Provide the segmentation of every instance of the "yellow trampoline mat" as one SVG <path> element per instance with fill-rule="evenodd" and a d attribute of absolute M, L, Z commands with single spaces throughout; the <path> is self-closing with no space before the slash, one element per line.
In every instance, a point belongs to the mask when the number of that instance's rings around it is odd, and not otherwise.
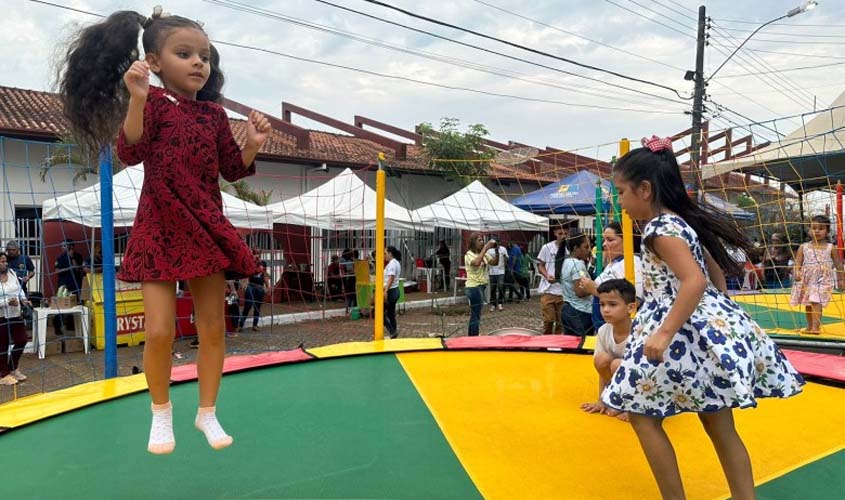
<path fill-rule="evenodd" d="M 780 311 L 801 313 L 805 313 L 805 306 L 792 306 L 789 302 L 790 298 L 789 294 L 742 294 L 731 296 L 733 300 L 741 304 L 749 304 L 776 309 Z M 827 336 L 834 338 L 845 337 L 845 293 L 834 293 L 828 306 L 824 308 L 822 314 L 827 317 L 842 318 L 842 322 L 821 324 L 822 337 Z M 777 331 L 770 329 L 772 333 L 798 334 L 800 329 L 776 329 Z M 820 337 L 815 335 L 805 335 L 811 339 Z"/>
<path fill-rule="evenodd" d="M 626 499 L 659 498 L 658 491 L 631 426 L 611 417 L 583 413 L 578 405 L 597 399 L 597 378 L 589 355 L 510 352 L 430 352 L 396 354 L 454 450 L 485 499 L 533 498 Z M 758 484 L 793 470 L 799 466 L 845 446 L 845 400 L 840 389 L 809 383 L 802 395 L 786 400 L 761 400 L 758 409 L 735 411 L 738 428 L 749 450 Z M 689 499 L 727 498 L 729 492 L 713 449 L 695 415 L 685 414 L 664 421 L 676 450 Z"/>

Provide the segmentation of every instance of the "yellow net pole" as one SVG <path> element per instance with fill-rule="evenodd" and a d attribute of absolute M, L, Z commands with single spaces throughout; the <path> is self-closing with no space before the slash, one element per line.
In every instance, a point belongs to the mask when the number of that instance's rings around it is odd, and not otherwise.
<path fill-rule="evenodd" d="M 385 158 L 384 153 L 379 153 L 378 158 L 378 169 L 376 175 L 376 229 L 375 284 L 374 301 L 375 305 L 374 326 L 374 341 L 382 341 L 384 338 L 384 265 L 385 243 L 384 237 L 385 229 L 385 203 L 386 175 L 383 164 Z"/>
<path fill-rule="evenodd" d="M 634 257 L 633 232 L 633 221 L 624 209 L 622 215 L 623 243 L 623 254 L 625 277 L 630 283 L 635 284 Z M 620 158 L 630 151 L 630 141 L 624 137 L 619 143 L 619 156 Z"/>

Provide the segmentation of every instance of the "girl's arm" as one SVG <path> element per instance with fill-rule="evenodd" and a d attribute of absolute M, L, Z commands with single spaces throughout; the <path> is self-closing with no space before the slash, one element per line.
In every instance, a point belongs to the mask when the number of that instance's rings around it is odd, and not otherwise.
<path fill-rule="evenodd" d="M 223 109 L 218 108 L 218 161 L 220 173 L 227 182 L 234 182 L 240 179 L 255 174 L 255 168 L 254 161 L 260 148 L 269 136 L 271 128 L 268 120 L 264 115 L 255 111 L 250 112 L 247 122 L 247 138 L 245 146 L 241 149 L 232 135 L 228 117 Z"/>
<path fill-rule="evenodd" d="M 717 289 L 727 294 L 727 288 L 726 281 L 723 270 L 718 265 L 709 253 L 705 249 L 704 254 L 706 266 L 711 281 Z"/>
<path fill-rule="evenodd" d="M 801 267 L 803 264 L 803 246 L 804 245 L 800 246 L 796 254 L 793 273 L 793 282 L 801 282 Z"/>
<path fill-rule="evenodd" d="M 149 77 L 150 69 L 148 64 L 144 61 L 135 61 L 126 72 L 124 75 L 124 82 L 130 94 L 129 106 L 123 126 L 126 145 L 132 145 L 138 143 L 142 138 L 144 130 L 144 111 L 149 90 Z"/>
<path fill-rule="evenodd" d="M 671 307 L 663 322 L 654 333 L 649 336 L 645 344 L 644 353 L 649 360 L 656 361 L 662 360 L 664 352 L 671 342 L 674 336 L 688 320 L 699 304 L 707 286 L 707 280 L 693 257 L 688 243 L 679 237 L 665 236 L 655 236 L 653 244 L 655 251 L 679 280 L 680 285 Z"/>
<path fill-rule="evenodd" d="M 486 259 L 486 255 L 488 250 L 493 246 L 488 242 L 474 259 L 470 262 L 472 266 L 477 267 L 482 265 L 482 263 L 485 259 L 490 263 L 490 259 Z"/>

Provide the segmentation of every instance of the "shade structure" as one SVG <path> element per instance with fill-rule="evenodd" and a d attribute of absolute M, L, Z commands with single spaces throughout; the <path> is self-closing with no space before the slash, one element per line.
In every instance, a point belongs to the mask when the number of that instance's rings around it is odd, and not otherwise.
<path fill-rule="evenodd" d="M 534 213 L 562 214 L 575 215 L 593 215 L 597 212 L 596 205 L 596 185 L 600 178 L 594 174 L 585 170 L 575 173 L 559 181 L 515 199 L 512 202 L 515 206 Z M 601 180 L 601 185 L 604 201 L 608 201 L 610 190 L 610 183 L 606 180 Z M 599 207 L 599 213 L 603 207 Z"/>
<path fill-rule="evenodd" d="M 316 188 L 301 195 L 268 206 L 274 222 L 307 226 L 321 229 L 340 230 L 372 229 L 376 228 L 376 192 L 362 181 L 352 170 L 347 168 L 335 177 Z M 429 231 L 433 228 L 423 226 L 412 218 L 411 211 L 389 200 L 385 200 L 385 227 L 389 229 Z"/>
<path fill-rule="evenodd" d="M 719 210 L 728 213 L 733 218 L 737 220 L 748 221 L 754 220 L 757 216 L 753 213 L 745 210 L 715 195 L 708 193 L 704 193 L 704 201 Z"/>
<path fill-rule="evenodd" d="M 833 103 L 830 108 L 817 112 L 809 119 L 801 117 L 804 124 L 778 141 L 749 155 L 708 165 L 702 165 L 701 174 L 703 179 L 734 171 L 739 171 L 779 179 L 799 191 L 805 191 L 828 187 L 835 184 L 837 180 L 845 180 L 845 91 Z"/>
<path fill-rule="evenodd" d="M 59 219 L 78 223 L 88 227 L 101 227 L 101 194 L 99 182 L 89 187 L 57 197 L 45 200 L 42 205 L 44 220 Z M 144 177 L 143 164 L 138 164 L 124 169 L 113 176 L 113 195 L 114 227 L 132 227 L 138 208 Z M 224 214 L 235 227 L 243 229 L 260 230 L 272 230 L 272 222 L 270 212 L 267 208 L 247 202 L 222 191 Z"/>
<path fill-rule="evenodd" d="M 520 230 L 525 231 L 546 231 L 548 227 L 548 219 L 517 207 L 498 196 L 476 179 L 470 184 L 450 196 L 414 211 L 412 216 L 426 225 L 438 227 L 477 231 L 487 231 L 491 230 L 502 231 Z"/>

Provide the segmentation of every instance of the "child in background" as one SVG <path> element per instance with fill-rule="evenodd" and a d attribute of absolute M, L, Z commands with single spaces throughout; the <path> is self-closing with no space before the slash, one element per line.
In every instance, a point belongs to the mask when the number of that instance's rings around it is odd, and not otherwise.
<path fill-rule="evenodd" d="M 843 288 L 843 265 L 838 252 L 834 245 L 829 242 L 830 218 L 818 214 L 811 219 L 810 231 L 811 241 L 801 245 L 796 255 L 793 285 L 790 301 L 791 306 L 804 305 L 806 310 L 807 328 L 804 333 L 815 335 L 820 334 L 822 310 L 830 301 L 834 284 L 834 266 L 838 272 L 837 288 Z"/>
<path fill-rule="evenodd" d="M 601 314 L 605 322 L 598 330 L 594 355 L 594 365 L 599 375 L 599 397 L 595 403 L 583 403 L 580 408 L 589 413 L 601 413 L 613 417 L 617 417 L 624 421 L 628 421 L 628 414 L 608 407 L 601 400 L 601 393 L 608 384 L 621 363 L 631 328 L 631 317 L 636 309 L 636 289 L 631 283 L 624 279 L 610 279 L 602 283 L 597 290 Z"/>

